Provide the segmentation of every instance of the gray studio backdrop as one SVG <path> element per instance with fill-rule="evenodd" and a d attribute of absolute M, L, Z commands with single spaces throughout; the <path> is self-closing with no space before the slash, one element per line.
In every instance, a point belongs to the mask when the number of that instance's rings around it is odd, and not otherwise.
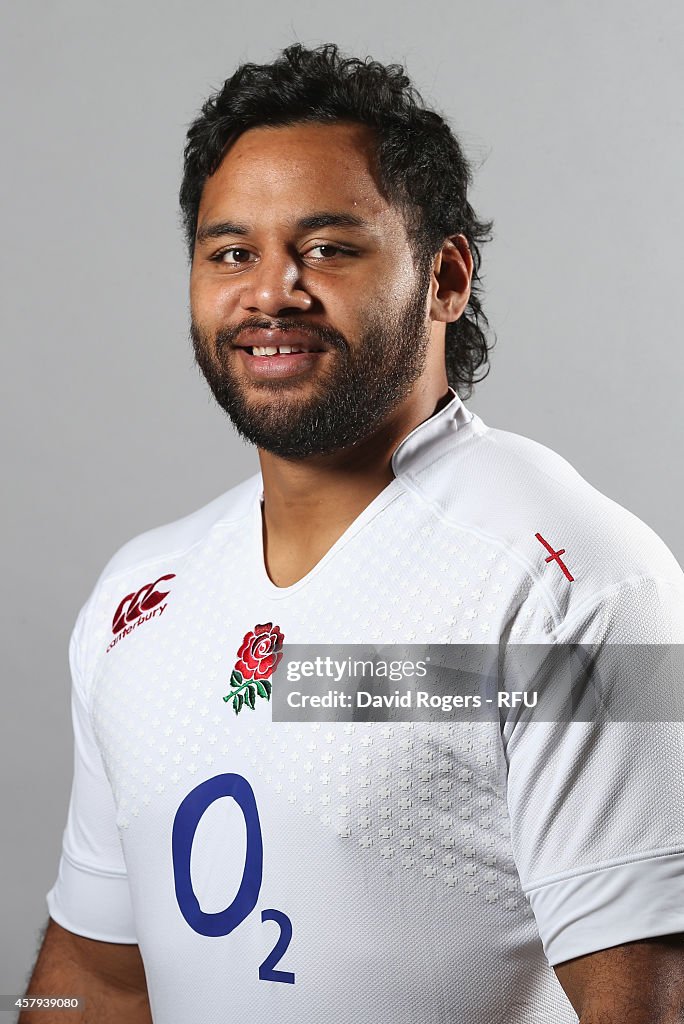
<path fill-rule="evenodd" d="M 679 530 L 682 503 L 681 426 L 684 202 L 682 198 L 684 8 L 673 0 L 645 4 L 624 0 L 499 3 L 443 0 L 417 5 L 362 0 L 241 3 L 72 0 L 4 4 L 2 23 L 3 186 L 2 313 L 5 463 L 3 617 L 6 633 L 2 715 L 2 845 L 0 993 L 22 990 L 46 913 L 44 897 L 55 877 L 69 793 L 72 760 L 67 647 L 72 622 L 106 560 L 127 538 L 195 509 L 257 469 L 256 455 L 239 441 L 194 370 L 187 338 L 187 272 L 176 206 L 184 131 L 204 99 L 242 60 L 267 61 L 285 44 L 337 41 L 350 52 L 404 62 L 423 94 L 449 116 L 478 168 L 472 201 L 481 215 L 495 218 L 496 240 L 484 250 L 486 309 L 498 337 L 490 375 L 468 403 L 487 423 L 534 438 L 562 454 L 593 484 L 646 521 L 684 562 L 684 543 Z"/>

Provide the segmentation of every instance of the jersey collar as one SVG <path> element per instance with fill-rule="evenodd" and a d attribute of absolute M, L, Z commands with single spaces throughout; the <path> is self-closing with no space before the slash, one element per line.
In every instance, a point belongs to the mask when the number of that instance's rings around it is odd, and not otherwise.
<path fill-rule="evenodd" d="M 453 445 L 455 433 L 475 419 L 474 414 L 467 410 L 454 389 L 448 386 L 452 397 L 446 406 L 413 429 L 400 443 L 393 453 L 391 464 L 395 477 L 413 472 L 420 466 L 432 461 Z"/>

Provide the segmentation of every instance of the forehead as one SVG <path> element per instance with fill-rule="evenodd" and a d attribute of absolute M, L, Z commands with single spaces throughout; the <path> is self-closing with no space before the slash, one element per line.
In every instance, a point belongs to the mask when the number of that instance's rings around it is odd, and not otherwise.
<path fill-rule="evenodd" d="M 205 183 L 199 209 L 199 223 L 227 211 L 236 216 L 244 209 L 264 217 L 294 219 L 315 209 L 349 210 L 366 219 L 395 224 L 401 217 L 382 195 L 376 182 L 374 133 L 366 126 L 348 122 L 330 124 L 302 123 L 286 126 L 253 128 L 240 135 L 227 152 L 217 170 Z"/>

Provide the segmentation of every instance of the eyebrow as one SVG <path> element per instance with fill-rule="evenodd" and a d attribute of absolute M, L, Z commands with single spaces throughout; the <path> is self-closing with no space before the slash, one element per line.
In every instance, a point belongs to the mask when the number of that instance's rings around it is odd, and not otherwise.
<path fill-rule="evenodd" d="M 349 227 L 366 228 L 370 227 L 369 223 L 356 215 L 349 213 L 321 211 L 300 219 L 295 223 L 295 228 L 301 230 L 313 230 L 328 227 Z M 219 222 L 206 224 L 198 228 L 196 235 L 196 243 L 201 244 L 205 241 L 222 237 L 226 235 L 234 235 L 243 236 L 249 234 L 249 228 L 244 225 L 228 221 Z"/>

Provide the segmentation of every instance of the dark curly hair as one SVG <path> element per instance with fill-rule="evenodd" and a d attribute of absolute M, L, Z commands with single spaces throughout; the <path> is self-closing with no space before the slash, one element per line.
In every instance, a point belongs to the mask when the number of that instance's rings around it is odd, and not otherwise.
<path fill-rule="evenodd" d="M 466 197 L 472 178 L 471 168 L 447 122 L 437 113 L 428 109 L 400 65 L 383 65 L 371 59 L 345 58 L 334 43 L 308 49 L 297 43 L 286 48 L 271 65 L 243 64 L 205 104 L 188 130 L 184 156 L 184 173 L 179 196 L 184 234 L 192 261 L 200 200 L 206 179 L 217 170 L 228 145 L 249 128 L 266 125 L 280 126 L 301 122 L 356 121 L 375 130 L 378 184 L 386 199 L 401 208 L 415 258 L 424 266 L 440 250 L 446 238 L 460 232 L 467 238 L 474 262 L 471 296 L 462 317 L 446 327 L 446 364 L 448 380 L 462 398 L 470 398 L 473 384 L 485 378 L 488 368 L 477 378 L 475 372 L 488 362 L 487 321 L 480 302 L 480 244 L 491 239 L 492 222 L 479 221 Z"/>

